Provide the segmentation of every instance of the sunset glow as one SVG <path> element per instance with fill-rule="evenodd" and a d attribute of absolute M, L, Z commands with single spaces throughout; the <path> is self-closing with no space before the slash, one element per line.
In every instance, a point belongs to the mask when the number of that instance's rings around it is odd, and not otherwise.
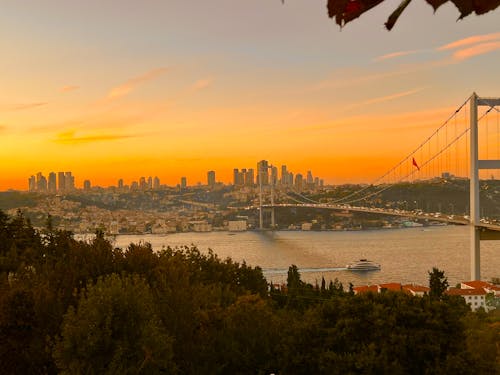
<path fill-rule="evenodd" d="M 197 3 L 170 0 L 139 2 L 130 0 L 73 2 L 32 0 L 24 2 L 6 1 L 0 15 L 2 30 L 0 69 L 0 190 L 15 189 L 26 190 L 28 176 L 41 172 L 72 171 L 78 187 L 88 178 L 93 185 L 114 186 L 121 177 L 128 183 L 142 176 L 158 176 L 164 184 L 175 185 L 186 175 L 189 184 L 205 183 L 207 170 L 216 170 L 218 181 L 231 182 L 233 168 L 253 168 L 263 158 L 278 166 L 285 163 L 292 172 L 303 173 L 310 169 L 327 183 L 368 182 L 382 174 L 438 127 L 473 91 L 483 96 L 500 96 L 500 12 L 492 12 L 481 17 L 471 16 L 456 23 L 457 11 L 449 5 L 435 13 L 424 1 L 411 5 L 391 33 L 381 27 L 392 5 L 376 8 L 340 31 L 327 16 L 324 3 L 304 0 L 238 2 L 225 0 Z"/>

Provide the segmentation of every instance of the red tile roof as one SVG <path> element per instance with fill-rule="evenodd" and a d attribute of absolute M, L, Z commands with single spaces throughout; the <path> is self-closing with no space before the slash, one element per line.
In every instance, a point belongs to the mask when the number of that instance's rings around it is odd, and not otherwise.
<path fill-rule="evenodd" d="M 406 284 L 408 285 L 403 285 L 403 290 L 410 290 L 416 292 L 429 292 L 430 290 L 430 288 L 425 286 L 410 284 Z"/>
<path fill-rule="evenodd" d="M 484 281 L 480 281 L 476 280 L 477 281 L 466 281 L 461 283 L 471 288 L 477 289 L 479 288 L 492 287 L 493 285 L 489 283 Z"/>
<path fill-rule="evenodd" d="M 381 289 L 385 289 L 395 291 L 401 291 L 402 289 L 402 287 L 400 283 L 387 283 L 383 284 L 379 284 L 378 287 Z"/>
<path fill-rule="evenodd" d="M 458 295 L 462 296 L 471 295 L 487 295 L 486 291 L 482 288 L 476 289 L 464 289 L 452 288 L 448 290 L 447 289 L 446 294 L 451 295 Z"/>
<path fill-rule="evenodd" d="M 371 285 L 369 286 L 362 286 L 354 287 L 353 290 L 355 293 L 372 292 L 378 292 L 378 286 L 376 285 Z"/>

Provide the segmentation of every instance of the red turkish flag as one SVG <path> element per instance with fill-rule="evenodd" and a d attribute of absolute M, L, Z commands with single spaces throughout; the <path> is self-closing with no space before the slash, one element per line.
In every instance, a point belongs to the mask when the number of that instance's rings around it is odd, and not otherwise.
<path fill-rule="evenodd" d="M 417 163 L 415 159 L 416 158 L 412 158 L 412 162 L 413 166 L 415 166 L 418 170 L 419 172 L 420 170 L 420 168 Z"/>

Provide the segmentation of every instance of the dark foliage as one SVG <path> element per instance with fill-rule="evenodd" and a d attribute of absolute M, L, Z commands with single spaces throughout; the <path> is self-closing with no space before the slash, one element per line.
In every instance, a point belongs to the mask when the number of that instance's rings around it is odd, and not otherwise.
<path fill-rule="evenodd" d="M 355 373 L 434 374 L 459 373 L 490 374 L 499 373 L 500 316 L 493 314 L 471 314 L 462 299 L 416 298 L 402 293 L 363 294 L 359 296 L 344 292 L 342 284 L 337 280 L 314 286 L 303 282 L 296 266 L 290 266 L 287 289 L 268 289 L 260 268 L 220 259 L 212 252 L 202 253 L 195 247 L 168 248 L 156 253 L 149 244 L 132 244 L 125 250 L 113 248 L 100 232 L 91 243 L 77 242 L 69 232 L 53 230 L 49 224 L 43 233 L 36 232 L 22 215 L 11 218 L 0 212 L 0 363 L 4 374 L 113 374 L 117 373 L 244 374 L 336 374 Z M 434 272 L 439 285 L 443 286 L 444 275 Z"/>

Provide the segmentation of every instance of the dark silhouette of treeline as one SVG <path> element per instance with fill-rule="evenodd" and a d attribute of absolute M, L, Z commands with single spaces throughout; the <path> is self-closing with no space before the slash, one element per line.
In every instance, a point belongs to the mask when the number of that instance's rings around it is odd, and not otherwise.
<path fill-rule="evenodd" d="M 296 266 L 290 266 L 286 288 L 269 287 L 260 268 L 220 259 L 212 251 L 204 254 L 192 246 L 154 252 L 149 244 L 131 244 L 125 249 L 116 249 L 100 232 L 91 243 L 74 240 L 70 232 L 53 229 L 49 219 L 45 231 L 36 231 L 22 214 L 10 218 L 0 211 L 0 361 L 2 374 L 357 374 L 500 374 L 500 317 L 494 313 L 471 313 L 461 298 L 448 298 L 437 295 L 422 298 L 394 292 L 356 295 L 343 289 L 338 280 L 316 286 L 302 282 Z"/>

